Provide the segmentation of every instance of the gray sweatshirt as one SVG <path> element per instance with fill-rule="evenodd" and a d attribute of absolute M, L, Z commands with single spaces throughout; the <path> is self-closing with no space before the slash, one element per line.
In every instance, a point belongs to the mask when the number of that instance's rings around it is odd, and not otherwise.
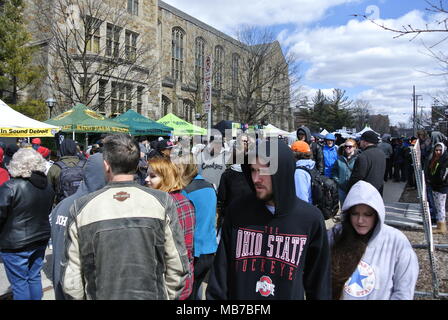
<path fill-rule="evenodd" d="M 400 231 L 385 224 L 385 209 L 383 200 L 376 188 L 364 181 L 358 181 L 350 190 L 342 208 L 343 219 L 349 218 L 346 212 L 353 206 L 359 204 L 365 204 L 375 209 L 379 219 L 364 254 L 359 263 L 357 268 L 344 286 L 343 293 L 341 299 L 346 300 L 412 300 L 419 271 L 419 267 L 417 257 L 407 237 Z M 342 231 L 342 225 L 338 224 L 327 232 L 331 248 L 334 243 L 334 235 Z"/>

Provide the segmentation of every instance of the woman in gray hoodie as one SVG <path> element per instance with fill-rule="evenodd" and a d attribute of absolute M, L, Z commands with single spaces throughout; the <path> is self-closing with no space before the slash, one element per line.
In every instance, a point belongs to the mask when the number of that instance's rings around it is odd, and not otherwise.
<path fill-rule="evenodd" d="M 412 300 L 419 271 L 419 267 L 417 257 L 409 241 L 401 231 L 385 224 L 385 208 L 383 200 L 377 189 L 370 184 L 362 180 L 353 185 L 349 192 L 342 208 L 342 222 L 328 231 L 328 236 L 332 253 L 332 283 L 333 299 L 350 300 Z"/>

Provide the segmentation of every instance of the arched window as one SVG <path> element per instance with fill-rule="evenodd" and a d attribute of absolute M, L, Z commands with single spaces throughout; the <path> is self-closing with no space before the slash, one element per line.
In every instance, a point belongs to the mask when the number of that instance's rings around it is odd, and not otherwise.
<path fill-rule="evenodd" d="M 215 76 L 214 81 L 214 87 L 218 90 L 222 90 L 223 74 L 224 50 L 221 46 L 216 46 L 215 48 L 214 61 L 214 71 L 215 69 L 214 76 Z"/>
<path fill-rule="evenodd" d="M 239 79 L 239 66 L 240 56 L 236 53 L 235 52 L 232 56 L 232 93 L 236 95 L 238 93 Z"/>
<path fill-rule="evenodd" d="M 204 71 L 205 49 L 205 40 L 201 37 L 197 37 L 195 43 L 195 76 L 196 80 L 201 87 L 204 77 Z"/>
<path fill-rule="evenodd" d="M 183 74 L 184 52 L 184 46 L 183 41 L 184 37 L 184 33 L 182 29 L 175 27 L 172 31 L 172 78 L 175 80 L 183 81 Z"/>

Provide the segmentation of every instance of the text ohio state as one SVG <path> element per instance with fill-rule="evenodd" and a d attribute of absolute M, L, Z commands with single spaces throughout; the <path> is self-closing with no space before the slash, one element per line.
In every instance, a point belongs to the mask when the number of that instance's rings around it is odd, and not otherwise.
<path fill-rule="evenodd" d="M 263 232 L 252 230 L 238 229 L 237 234 L 236 252 L 235 254 L 237 270 L 244 272 L 249 271 L 259 271 L 272 274 L 279 274 L 281 277 L 286 276 L 289 280 L 293 280 L 293 274 L 299 265 L 301 256 L 307 241 L 307 236 L 299 235 L 272 234 L 272 232 Z"/>

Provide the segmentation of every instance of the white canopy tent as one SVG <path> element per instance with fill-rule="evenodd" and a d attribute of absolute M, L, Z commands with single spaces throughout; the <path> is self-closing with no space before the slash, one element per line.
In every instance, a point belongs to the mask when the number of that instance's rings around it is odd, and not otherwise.
<path fill-rule="evenodd" d="M 330 133 L 325 129 L 324 128 L 322 132 L 319 133 L 324 136 Z"/>
<path fill-rule="evenodd" d="M 276 127 L 271 124 L 269 124 L 263 128 L 263 133 L 265 137 L 277 137 L 281 135 L 282 136 L 287 136 L 291 135 L 291 133 L 283 130 Z"/>
<path fill-rule="evenodd" d="M 360 137 L 363 133 L 368 131 L 372 131 L 378 135 L 379 136 L 381 136 L 367 125 L 366 126 L 363 130 L 360 130 L 362 131 L 356 133 L 356 137 Z"/>
<path fill-rule="evenodd" d="M 0 101 L 0 137 L 51 137 L 55 135 L 60 129 L 59 127 L 47 124 L 43 122 L 38 121 L 28 117 L 14 110 L 1 100 Z"/>

